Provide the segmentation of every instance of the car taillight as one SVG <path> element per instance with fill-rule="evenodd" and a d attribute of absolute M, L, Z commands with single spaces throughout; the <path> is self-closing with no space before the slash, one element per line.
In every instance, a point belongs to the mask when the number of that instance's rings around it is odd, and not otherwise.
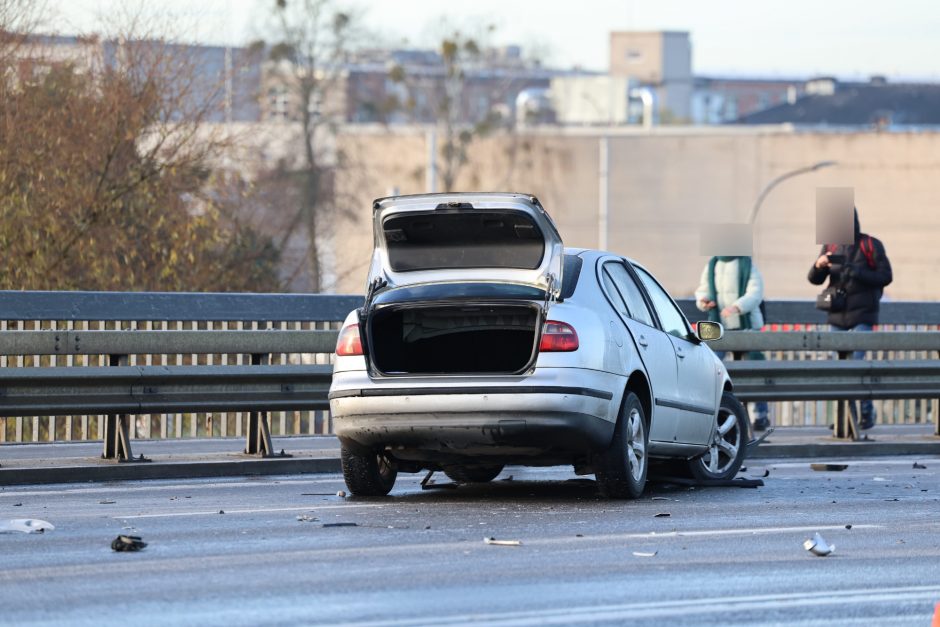
<path fill-rule="evenodd" d="M 578 335 L 573 327 L 567 323 L 549 320 L 545 322 L 541 338 L 539 349 L 540 352 L 568 352 L 577 350 L 579 347 Z"/>
<path fill-rule="evenodd" d="M 336 348 L 336 356 L 354 356 L 363 354 L 362 346 L 358 324 L 352 324 L 343 328 L 338 337 Z"/>

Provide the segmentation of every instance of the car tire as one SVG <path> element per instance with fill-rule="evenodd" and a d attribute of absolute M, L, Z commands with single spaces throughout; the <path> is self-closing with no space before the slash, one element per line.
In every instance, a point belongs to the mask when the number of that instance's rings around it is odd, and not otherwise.
<path fill-rule="evenodd" d="M 444 474 L 453 481 L 459 483 L 488 483 L 497 477 L 503 471 L 504 465 L 489 465 L 487 466 L 473 466 L 469 467 L 461 466 L 449 466 L 444 468 Z"/>
<path fill-rule="evenodd" d="M 707 453 L 689 461 L 688 468 L 693 478 L 700 480 L 726 480 L 733 479 L 739 470 L 746 455 L 749 430 L 749 422 L 747 412 L 743 404 L 730 392 L 724 392 L 716 419 L 717 425 Z"/>
<path fill-rule="evenodd" d="M 397 477 L 397 469 L 393 463 L 383 455 L 376 453 L 360 454 L 342 446 L 341 451 L 341 463 L 344 480 L 351 494 L 358 496 L 387 496 L 392 489 Z"/>
<path fill-rule="evenodd" d="M 632 392 L 627 391 L 609 448 L 598 456 L 595 472 L 601 493 L 608 498 L 619 499 L 635 499 L 641 496 L 646 484 L 649 462 L 647 453 L 648 445 L 648 431 L 644 409 L 638 397 Z"/>

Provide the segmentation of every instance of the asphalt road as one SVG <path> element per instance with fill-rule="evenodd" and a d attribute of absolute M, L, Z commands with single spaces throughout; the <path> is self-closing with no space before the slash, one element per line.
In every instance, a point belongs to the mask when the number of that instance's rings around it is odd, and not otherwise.
<path fill-rule="evenodd" d="M 0 534 L 0 624 L 100 624 L 247 625 L 270 624 L 452 625 L 479 622 L 494 625 L 611 624 L 672 625 L 929 625 L 940 594 L 940 458 L 917 458 L 927 469 L 913 469 L 914 458 L 852 459 L 844 472 L 815 472 L 807 461 L 749 462 L 746 477 L 771 472 L 760 489 L 654 486 L 636 502 L 609 502 L 598 497 L 593 483 L 562 469 L 509 469 L 491 485 L 421 491 L 417 476 L 403 475 L 390 499 L 354 499 L 335 496 L 345 485 L 334 475 L 138 482 L 6 488 L 0 492 L 0 524 L 12 518 L 43 518 L 57 527 L 43 534 Z M 120 533 L 140 535 L 150 545 L 139 553 L 114 553 L 109 542 Z M 803 541 L 818 531 L 837 549 L 830 557 L 814 557 L 802 548 Z M 486 546 L 483 537 L 521 541 L 521 546 Z M 354 523 L 358 526 L 327 526 L 323 523 Z"/>

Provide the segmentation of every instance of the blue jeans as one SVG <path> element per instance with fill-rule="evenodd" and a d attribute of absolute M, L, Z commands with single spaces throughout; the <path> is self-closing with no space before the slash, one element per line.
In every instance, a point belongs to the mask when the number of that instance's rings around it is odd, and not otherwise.
<path fill-rule="evenodd" d="M 861 403 L 861 414 L 863 422 L 875 422 L 876 414 L 871 400 L 863 400 Z M 853 327 L 846 329 L 835 326 L 831 326 L 832 331 L 861 332 L 870 332 L 874 329 L 871 324 L 861 323 Z M 854 419 L 858 421 L 858 411 L 856 407 L 856 402 L 849 402 L 849 409 Z M 853 354 L 853 359 L 860 360 L 865 360 L 865 351 L 855 351 Z"/>
<path fill-rule="evenodd" d="M 756 401 L 755 404 L 755 408 L 758 419 L 768 419 L 768 406 L 767 402 L 763 401 Z M 714 351 L 716 355 L 720 359 L 724 360 L 725 354 L 726 356 L 726 351 Z M 745 360 L 747 357 L 745 354 Z"/>

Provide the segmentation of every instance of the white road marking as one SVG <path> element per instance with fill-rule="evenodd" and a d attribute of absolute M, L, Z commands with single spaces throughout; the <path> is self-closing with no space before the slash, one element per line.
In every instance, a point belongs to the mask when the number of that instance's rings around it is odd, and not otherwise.
<path fill-rule="evenodd" d="M 220 510 L 226 514 L 264 513 L 273 512 L 302 511 L 344 509 L 381 508 L 386 505 L 380 504 L 358 504 L 350 503 L 342 505 L 322 506 L 314 504 L 303 507 L 233 509 Z M 112 516 L 112 518 L 123 520 L 129 519 L 162 518 L 196 516 L 219 515 L 220 509 L 210 511 L 196 511 L 122 515 Z"/>
<path fill-rule="evenodd" d="M 450 616 L 436 614 L 432 621 L 416 617 L 371 621 L 339 623 L 348 627 L 397 627 L 401 626 L 485 624 L 502 627 L 520 627 L 532 625 L 545 625 L 570 624 L 574 622 L 622 622 L 658 618 L 701 618 L 703 614 L 726 614 L 755 610 L 765 612 L 811 606 L 815 607 L 880 603 L 924 602 L 928 612 L 932 611 L 932 606 L 940 592 L 940 585 L 905 586 L 872 590 L 834 590 L 724 597 L 711 596 L 704 598 L 569 607 L 539 610 L 454 614 Z"/>

